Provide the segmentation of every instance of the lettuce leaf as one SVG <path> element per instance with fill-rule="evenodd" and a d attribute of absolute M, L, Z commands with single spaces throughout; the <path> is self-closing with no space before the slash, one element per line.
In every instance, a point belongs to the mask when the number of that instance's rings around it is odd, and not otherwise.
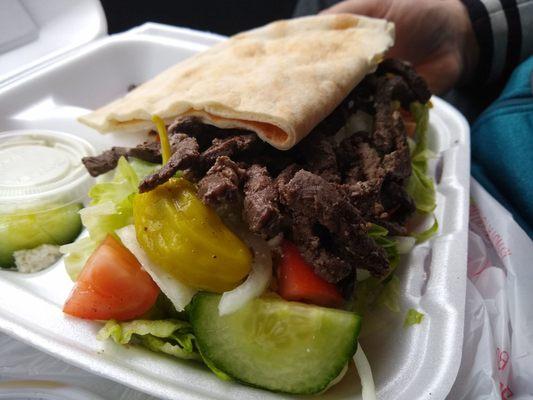
<path fill-rule="evenodd" d="M 413 309 L 409 309 L 407 312 L 406 317 L 404 321 L 404 327 L 406 327 L 421 323 L 424 317 L 424 314 L 417 311 L 417 310 Z"/>
<path fill-rule="evenodd" d="M 70 278 L 75 280 L 89 256 L 97 246 L 108 234 L 112 234 L 118 229 L 133 223 L 133 197 L 138 191 L 138 185 L 143 178 L 154 171 L 159 165 L 132 158 L 128 161 L 121 156 L 114 171 L 113 177 L 110 181 L 98 182 L 90 189 L 89 194 L 91 201 L 89 206 L 80 211 L 82 223 L 87 228 L 89 236 L 79 240 L 70 245 L 61 247 L 61 252 L 68 255 L 65 259 L 65 265 Z"/>
<path fill-rule="evenodd" d="M 415 121 L 416 126 L 414 135 L 415 137 L 415 146 L 411 154 L 412 162 L 416 164 L 420 168 L 423 173 L 427 173 L 427 161 L 429 157 L 428 146 L 429 120 L 429 104 L 422 104 L 418 102 L 413 102 L 410 106 L 410 111 Z"/>
<path fill-rule="evenodd" d="M 415 201 L 417 211 L 423 213 L 430 213 L 436 208 L 436 197 L 434 183 L 432 179 L 428 174 L 428 160 L 433 157 L 433 154 L 428 148 L 429 116 L 429 106 L 425 104 L 415 102 L 410 105 L 410 110 L 416 123 L 415 136 L 415 145 L 412 151 L 411 155 L 412 173 L 406 187 L 407 192 Z"/>
<path fill-rule="evenodd" d="M 384 307 L 393 312 L 400 312 L 400 280 L 396 275 L 392 274 L 384 281 L 372 276 L 358 283 L 354 302 L 352 308 L 353 311 L 358 314 L 363 316 L 377 307 Z"/>
<path fill-rule="evenodd" d="M 395 237 L 389 236 L 388 229 L 373 223 L 367 233 L 378 245 L 384 248 L 387 253 L 390 265 L 390 269 L 384 277 L 379 278 L 371 276 L 358 282 L 356 295 L 353 306 L 355 312 L 363 315 L 376 306 L 383 306 L 394 312 L 400 312 L 399 299 L 399 291 L 400 283 L 398 277 L 394 275 L 394 271 L 398 265 L 400 260 L 400 246 L 403 242 L 402 237 Z"/>
<path fill-rule="evenodd" d="M 130 344 L 137 344 L 155 352 L 163 353 L 181 359 L 191 359 L 201 361 L 220 379 L 226 381 L 232 380 L 232 378 L 217 368 L 210 362 L 202 356 L 196 345 L 195 340 L 190 323 L 185 321 L 173 319 L 167 319 L 163 320 L 136 320 L 128 322 L 118 322 L 114 320 L 109 320 L 100 330 L 97 335 L 97 339 L 102 341 L 111 338 L 115 343 L 123 345 Z"/>
<path fill-rule="evenodd" d="M 412 173 L 407 183 L 406 188 L 407 193 L 413 198 L 416 206 L 416 212 L 420 215 L 424 215 L 433 212 L 436 207 L 436 194 L 434 181 L 428 174 L 428 160 L 434 156 L 433 152 L 428 148 L 429 118 L 429 104 L 422 104 L 414 101 L 409 108 L 416 123 L 415 134 L 415 143 L 411 146 L 411 155 Z M 438 232 L 438 221 L 434 215 L 434 222 L 432 226 L 422 232 L 411 232 L 410 236 L 416 239 L 416 244 L 425 241 Z"/>
<path fill-rule="evenodd" d="M 367 234 L 370 237 L 380 246 L 384 248 L 387 253 L 390 266 L 390 270 L 387 274 L 387 276 L 394 271 L 394 269 L 398 266 L 400 259 L 396 241 L 391 237 L 388 236 L 388 230 L 381 226 L 376 224 L 372 224 Z"/>
<path fill-rule="evenodd" d="M 400 280 L 396 275 L 392 275 L 390 279 L 385 283 L 383 289 L 379 295 L 376 301 L 377 305 L 383 306 L 393 312 L 400 312 Z"/>
<path fill-rule="evenodd" d="M 59 248 L 60 252 L 66 255 L 64 262 L 66 270 L 70 278 L 75 281 L 83 268 L 87 260 L 97 247 L 98 243 L 92 240 L 88 237 L 83 237 L 70 244 L 64 245 Z"/>
<path fill-rule="evenodd" d="M 437 233 L 438 231 L 439 226 L 437 218 L 433 215 L 434 222 L 433 223 L 430 227 L 426 229 L 421 232 L 411 232 L 411 237 L 412 237 L 416 239 L 416 243 L 421 243 L 427 240 Z"/>
<path fill-rule="evenodd" d="M 407 183 L 406 190 L 408 194 L 412 197 L 415 202 L 416 208 L 417 211 L 423 213 L 430 213 L 436 208 L 436 195 L 433 180 L 427 175 L 414 163 L 412 165 L 412 173 Z"/>
<path fill-rule="evenodd" d="M 89 197 L 92 199 L 90 205 L 81 213 L 84 226 L 88 229 L 91 239 L 98 241 L 103 240 L 107 234 L 109 234 L 122 227 L 133 223 L 133 197 L 138 191 L 138 186 L 142 178 L 147 174 L 155 170 L 158 165 L 149 163 L 139 160 L 133 159 L 129 162 L 122 156 L 118 162 L 113 179 L 109 182 L 101 182 L 94 185 L 89 192 Z"/>
<path fill-rule="evenodd" d="M 140 344 L 153 351 L 168 354 L 175 357 L 185 359 L 201 359 L 194 343 L 195 339 L 193 334 L 191 325 L 187 322 L 178 320 L 169 319 L 167 320 L 136 320 L 128 322 L 119 322 L 112 320 L 108 321 L 102 329 L 97 333 L 97 339 L 104 340 L 111 338 L 118 344 Z"/>

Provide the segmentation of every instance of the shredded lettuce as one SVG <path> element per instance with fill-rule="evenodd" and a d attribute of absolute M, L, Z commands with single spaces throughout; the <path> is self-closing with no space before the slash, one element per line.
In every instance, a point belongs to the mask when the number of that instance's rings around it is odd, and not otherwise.
<path fill-rule="evenodd" d="M 416 239 L 416 243 L 420 243 L 425 241 L 427 240 L 437 233 L 438 231 L 439 226 L 437 218 L 433 216 L 434 221 L 432 225 L 428 228 L 424 230 L 421 232 L 411 232 L 411 236 Z"/>
<path fill-rule="evenodd" d="M 407 185 L 406 189 L 408 193 L 415 201 L 417 211 L 424 213 L 432 212 L 436 206 L 436 199 L 434 183 L 430 176 L 428 176 L 428 160 L 433 157 L 433 153 L 428 148 L 429 114 L 429 106 L 416 102 L 411 104 L 410 110 L 416 123 L 415 134 L 415 145 L 412 151 L 411 155 L 412 173 Z"/>
<path fill-rule="evenodd" d="M 90 206 L 82 211 L 82 223 L 87 227 L 91 240 L 100 241 L 107 235 L 122 227 L 133 223 L 133 197 L 138 191 L 138 186 L 140 181 L 145 175 L 139 176 L 137 172 L 144 174 L 152 172 L 157 166 L 157 164 L 152 164 L 139 160 L 133 159 L 129 162 L 123 157 L 121 157 L 116 168 L 114 178 L 109 182 L 103 182 L 95 184 L 89 191 L 89 196 L 91 200 Z"/>
<path fill-rule="evenodd" d="M 76 280 L 79 274 L 83 268 L 87 260 L 97 247 L 97 242 L 88 237 L 83 237 L 70 244 L 64 245 L 59 248 L 60 252 L 66 255 L 64 262 L 66 270 L 69 276 L 73 281 Z"/>
<path fill-rule="evenodd" d="M 433 180 L 420 169 L 414 162 L 412 165 L 412 173 L 407 183 L 406 190 L 415 202 L 416 208 L 417 211 L 423 213 L 430 213 L 436 208 L 436 195 Z"/>
<path fill-rule="evenodd" d="M 410 111 L 415 121 L 416 126 L 415 129 L 415 146 L 411 155 L 412 161 L 419 166 L 423 173 L 427 173 L 427 162 L 429 157 L 427 152 L 428 148 L 429 117 L 429 106 L 426 104 L 422 104 L 418 102 L 413 102 L 410 106 Z M 422 155 L 426 153 L 426 157 Z"/>
<path fill-rule="evenodd" d="M 388 281 L 384 285 L 383 289 L 376 300 L 376 304 L 383 306 L 387 308 L 393 312 L 400 312 L 400 280 L 396 275 L 392 275 Z"/>
<path fill-rule="evenodd" d="M 152 351 L 167 354 L 177 358 L 186 359 L 199 359 L 197 353 L 189 351 L 183 347 L 177 344 L 172 343 L 151 335 L 145 335 L 140 338 L 141 344 L 145 347 Z"/>
<path fill-rule="evenodd" d="M 388 230 L 385 228 L 377 224 L 371 224 L 371 226 L 367 233 L 367 235 L 375 239 L 377 238 L 384 237 L 388 235 Z"/>
<path fill-rule="evenodd" d="M 357 290 L 352 308 L 358 314 L 363 315 L 376 306 L 384 306 L 395 312 L 399 312 L 399 279 L 394 275 L 394 271 L 398 265 L 400 260 L 399 246 L 400 242 L 397 238 L 389 236 L 388 229 L 373 223 L 367 233 L 367 235 L 386 251 L 388 258 L 390 267 L 388 272 L 384 276 L 380 278 L 369 276 L 363 279 L 358 279 Z M 367 272 L 363 270 L 360 272 Z"/>
<path fill-rule="evenodd" d="M 424 318 L 424 314 L 417 311 L 417 310 L 413 309 L 409 309 L 407 312 L 406 317 L 404 323 L 404 327 L 408 327 L 416 324 L 420 324 Z"/>
<path fill-rule="evenodd" d="M 396 244 L 396 248 L 399 254 L 406 254 L 410 252 L 416 243 L 416 238 L 411 236 L 396 236 L 392 238 L 395 240 Z"/>
<path fill-rule="evenodd" d="M 97 339 L 103 341 L 110 338 L 116 343 L 121 345 L 132 344 L 138 344 L 152 351 L 166 354 L 181 359 L 191 359 L 201 361 L 220 379 L 226 381 L 233 380 L 230 376 L 217 368 L 209 361 L 203 357 L 195 343 L 196 339 L 192 332 L 192 327 L 189 322 L 175 319 L 166 319 L 164 320 L 136 320 L 128 322 L 118 322 L 114 320 L 109 320 L 100 330 L 97 335 Z"/>
<path fill-rule="evenodd" d="M 201 359 L 194 343 L 194 337 L 190 323 L 178 320 L 169 319 L 167 320 L 136 320 L 128 322 L 119 322 L 112 320 L 108 321 L 102 329 L 97 333 L 97 339 L 104 340 L 111 338 L 118 344 L 140 344 L 149 349 L 156 352 L 161 352 L 178 358 L 187 359 Z"/>
<path fill-rule="evenodd" d="M 381 226 L 376 224 L 372 224 L 367 234 L 370 237 L 380 246 L 384 248 L 387 254 L 390 266 L 390 269 L 386 275 L 387 276 L 391 274 L 398 265 L 400 260 L 399 254 L 397 246 L 397 241 L 394 240 L 394 238 L 388 236 L 389 233 L 387 229 Z"/>
<path fill-rule="evenodd" d="M 430 105 L 413 102 L 410 107 L 411 113 L 416 123 L 414 144 L 410 144 L 411 154 L 412 173 L 406 186 L 406 191 L 413 199 L 415 203 L 417 213 L 423 215 L 433 212 L 436 207 L 436 193 L 433 179 L 428 174 L 428 160 L 434 156 L 433 152 L 428 148 L 429 116 L 429 111 Z M 422 232 L 412 232 L 410 236 L 414 237 L 417 244 L 426 240 L 438 232 L 438 222 L 434 215 L 434 222 L 432 226 Z"/>
<path fill-rule="evenodd" d="M 90 206 L 80 211 L 82 223 L 88 229 L 89 236 L 79 240 L 70 245 L 61 247 L 61 252 L 68 255 L 65 259 L 65 265 L 70 278 L 75 280 L 89 256 L 97 246 L 108 234 L 112 234 L 118 229 L 133 223 L 133 196 L 137 193 L 140 180 L 155 170 L 159 165 L 132 158 L 128 162 L 124 157 L 120 157 L 113 178 L 109 181 L 97 183 L 89 190 Z"/>

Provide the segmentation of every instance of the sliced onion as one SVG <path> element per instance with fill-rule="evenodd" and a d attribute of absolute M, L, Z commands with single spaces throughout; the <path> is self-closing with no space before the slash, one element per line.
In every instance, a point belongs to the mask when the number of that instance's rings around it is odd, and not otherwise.
<path fill-rule="evenodd" d="M 374 382 L 369 362 L 361 347 L 360 343 L 358 343 L 358 347 L 354 357 L 353 357 L 356 369 L 359 375 L 362 387 L 362 400 L 375 400 L 377 399 Z"/>
<path fill-rule="evenodd" d="M 399 254 L 405 254 L 409 253 L 416 243 L 416 238 L 409 236 L 396 236 L 392 238 L 396 241 L 396 247 Z"/>
<path fill-rule="evenodd" d="M 116 208 L 114 203 L 110 201 L 107 201 L 100 204 L 87 207 L 84 208 L 79 211 L 82 221 L 95 216 L 106 215 L 111 215 L 117 213 Z"/>
<path fill-rule="evenodd" d="M 347 362 L 341 371 L 337 376 L 337 377 L 332 380 L 326 387 L 324 390 L 316 394 L 317 396 L 322 394 L 338 383 L 343 379 L 345 375 L 348 370 L 348 364 Z"/>
<path fill-rule="evenodd" d="M 129 225 L 120 229 L 115 232 L 121 240 L 123 245 L 134 255 L 142 266 L 151 277 L 165 295 L 170 299 L 177 311 L 183 311 L 197 291 L 194 289 L 180 282 L 174 277 L 160 267 L 153 263 L 145 252 L 140 246 L 137 239 L 134 225 Z"/>
<path fill-rule="evenodd" d="M 280 233 L 267 241 L 268 246 L 273 249 L 281 245 L 281 243 L 283 239 L 283 235 L 284 234 Z"/>
<path fill-rule="evenodd" d="M 269 285 L 272 274 L 272 258 L 271 251 L 267 243 L 262 239 L 257 236 L 250 233 L 246 233 L 240 236 L 252 249 L 254 254 L 254 258 L 251 271 L 246 280 L 240 285 L 234 289 L 223 294 L 218 306 L 219 311 L 219 315 L 224 315 L 232 313 L 243 307 L 246 303 L 262 294 Z"/>

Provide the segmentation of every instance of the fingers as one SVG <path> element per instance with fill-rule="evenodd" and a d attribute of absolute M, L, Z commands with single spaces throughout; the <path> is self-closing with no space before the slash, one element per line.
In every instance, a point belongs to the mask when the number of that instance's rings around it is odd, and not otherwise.
<path fill-rule="evenodd" d="M 350 13 L 364 15 L 372 17 L 382 17 L 382 7 L 380 7 L 380 2 L 383 0 L 346 0 L 336 4 L 329 8 L 321 11 L 321 14 L 327 14 Z"/>

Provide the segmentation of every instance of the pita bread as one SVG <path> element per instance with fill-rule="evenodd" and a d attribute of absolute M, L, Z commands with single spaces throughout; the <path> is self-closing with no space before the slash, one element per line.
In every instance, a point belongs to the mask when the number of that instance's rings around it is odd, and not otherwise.
<path fill-rule="evenodd" d="M 223 128 L 242 128 L 254 131 L 264 140 L 281 150 L 288 150 L 304 137 L 322 120 L 334 110 L 347 95 L 368 73 L 373 72 L 394 41 L 394 25 L 386 21 L 347 14 L 315 16 L 279 21 L 237 35 L 166 70 L 121 98 L 81 118 L 81 122 L 102 132 L 115 131 L 128 131 L 153 128 L 150 116 L 157 115 L 169 123 L 179 116 L 196 115 L 206 123 Z"/>

